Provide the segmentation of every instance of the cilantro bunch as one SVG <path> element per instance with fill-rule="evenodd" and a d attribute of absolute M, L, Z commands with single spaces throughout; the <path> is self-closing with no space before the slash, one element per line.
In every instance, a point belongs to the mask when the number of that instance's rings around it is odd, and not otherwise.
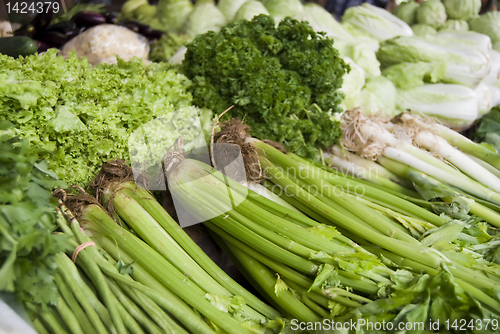
<path fill-rule="evenodd" d="M 38 156 L 34 153 L 30 153 L 29 141 L 20 137 L 19 130 L 15 129 L 9 121 L 0 121 L 0 291 L 13 291 L 24 302 L 44 305 L 56 302 L 57 292 L 53 275 L 56 270 L 54 255 L 66 249 L 66 243 L 64 237 L 52 233 L 56 229 L 55 218 L 55 211 L 57 200 L 51 196 L 51 188 L 63 185 L 56 175 L 48 169 L 48 164 L 44 161 L 38 161 Z"/>
<path fill-rule="evenodd" d="M 333 114 L 341 111 L 339 105 L 343 96 L 338 90 L 342 84 L 342 78 L 348 68 L 333 45 L 333 40 L 327 38 L 321 33 L 317 33 L 307 24 L 287 17 L 276 27 L 273 17 L 259 14 L 250 21 L 245 20 L 229 24 L 218 33 L 212 32 L 197 36 L 194 41 L 187 46 L 187 51 L 182 65 L 186 74 L 193 82 L 192 89 L 194 103 L 199 107 L 206 107 L 218 114 L 232 105 L 236 106 L 225 114 L 223 120 L 237 117 L 245 120 L 251 127 L 251 134 L 260 139 L 268 139 L 283 143 L 285 148 L 303 156 L 315 156 L 318 147 L 325 147 L 334 143 L 341 134 L 338 122 L 334 120 Z"/>

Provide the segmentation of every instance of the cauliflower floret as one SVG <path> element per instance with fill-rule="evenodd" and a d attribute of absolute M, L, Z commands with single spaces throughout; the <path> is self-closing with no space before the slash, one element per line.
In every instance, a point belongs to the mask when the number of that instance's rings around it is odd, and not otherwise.
<path fill-rule="evenodd" d="M 138 57 L 143 59 L 146 64 L 148 62 L 149 44 L 146 38 L 124 27 L 110 24 L 102 24 L 89 29 L 72 39 L 64 45 L 61 51 L 61 55 L 65 57 L 69 57 L 70 51 L 74 50 L 78 58 L 86 57 L 89 63 L 95 65 L 101 63 L 117 64 L 117 60 L 116 55 L 127 61 L 134 57 Z"/>

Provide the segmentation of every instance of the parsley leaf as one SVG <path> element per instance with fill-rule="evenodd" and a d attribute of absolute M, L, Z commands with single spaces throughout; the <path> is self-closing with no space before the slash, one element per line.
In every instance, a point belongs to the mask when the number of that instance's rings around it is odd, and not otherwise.
<path fill-rule="evenodd" d="M 307 157 L 315 157 L 318 152 L 318 147 L 327 147 L 334 143 L 341 135 L 338 123 L 332 115 L 342 110 L 338 107 L 344 97 L 338 90 L 342 84 L 342 78 L 348 68 L 333 45 L 333 40 L 326 38 L 324 34 L 315 32 L 308 23 L 286 18 L 276 27 L 275 22 L 270 16 L 258 15 L 250 21 L 244 20 L 229 24 L 218 33 L 212 32 L 197 36 L 194 41 L 187 46 L 187 51 L 182 65 L 186 74 L 193 82 L 191 89 L 194 103 L 199 107 L 206 107 L 218 114 L 232 105 L 236 106 L 222 117 L 222 121 L 235 117 L 245 120 L 251 128 L 251 134 L 260 139 L 268 139 L 283 143 L 286 149 Z"/>

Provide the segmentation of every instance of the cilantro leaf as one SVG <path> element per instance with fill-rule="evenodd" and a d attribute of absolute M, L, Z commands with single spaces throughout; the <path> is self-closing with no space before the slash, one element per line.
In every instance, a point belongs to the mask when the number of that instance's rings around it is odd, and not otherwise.
<path fill-rule="evenodd" d="M 23 302 L 27 302 L 44 307 L 48 304 L 54 304 L 57 299 L 57 289 L 55 285 L 53 275 L 56 269 L 54 255 L 67 249 L 66 238 L 53 233 L 56 228 L 55 219 L 55 206 L 52 201 L 51 190 L 58 185 L 62 185 L 53 172 L 49 170 L 47 162 L 38 162 L 38 155 L 32 151 L 28 140 L 18 136 L 21 132 L 13 127 L 12 123 L 5 121 L 0 121 L 0 149 L 1 154 L 0 183 L 0 291 L 14 292 L 17 297 Z"/>

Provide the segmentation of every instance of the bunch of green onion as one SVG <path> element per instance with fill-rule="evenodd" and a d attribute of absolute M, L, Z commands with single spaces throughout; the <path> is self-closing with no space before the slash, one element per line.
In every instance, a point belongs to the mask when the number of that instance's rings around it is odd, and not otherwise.
<path fill-rule="evenodd" d="M 500 226 L 500 218 L 497 187 L 500 174 L 498 161 L 500 156 L 495 150 L 486 145 L 474 143 L 458 133 L 431 120 L 412 114 L 402 114 L 391 122 L 373 117 L 366 117 L 354 110 L 345 114 L 343 119 L 344 137 L 341 144 L 356 154 L 344 150 L 338 146 L 323 154 L 325 162 L 342 174 L 347 172 L 375 184 L 383 186 L 398 196 L 447 217 L 448 222 L 441 227 L 435 226 L 429 230 L 411 234 L 418 239 L 434 239 L 434 243 L 444 238 L 457 247 L 463 247 L 484 256 L 487 260 L 500 263 L 499 251 L 500 237 L 497 230 Z M 474 253 L 475 258 L 481 257 Z"/>

